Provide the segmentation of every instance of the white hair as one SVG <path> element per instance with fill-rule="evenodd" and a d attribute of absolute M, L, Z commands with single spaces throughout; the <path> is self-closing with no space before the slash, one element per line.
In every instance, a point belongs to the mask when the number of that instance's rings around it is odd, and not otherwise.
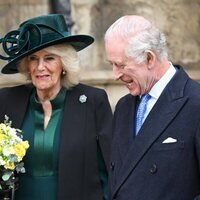
<path fill-rule="evenodd" d="M 65 75 L 61 75 L 61 80 L 62 86 L 63 86 L 68 89 L 69 89 L 78 84 L 79 82 L 79 74 L 80 70 L 79 59 L 77 51 L 70 45 L 62 44 L 57 44 L 59 45 L 55 45 L 47 47 L 48 48 L 42 49 L 48 52 L 59 56 L 61 59 L 62 66 L 64 71 L 66 71 L 66 73 Z M 30 75 L 28 74 L 27 63 L 27 56 L 18 63 L 18 69 L 19 71 L 27 76 L 27 79 L 30 79 Z"/>
<path fill-rule="evenodd" d="M 125 50 L 125 53 L 127 57 L 132 57 L 138 64 L 144 62 L 147 58 L 147 52 L 148 50 L 152 51 L 156 54 L 158 59 L 161 60 L 166 59 L 168 56 L 166 45 L 166 39 L 164 34 L 157 28 L 151 23 L 142 17 L 140 16 L 136 16 L 132 15 L 134 16 L 125 16 L 120 18 L 109 27 L 105 34 L 105 42 L 110 39 L 119 38 L 123 39 L 126 43 L 127 41 L 127 46 Z"/>

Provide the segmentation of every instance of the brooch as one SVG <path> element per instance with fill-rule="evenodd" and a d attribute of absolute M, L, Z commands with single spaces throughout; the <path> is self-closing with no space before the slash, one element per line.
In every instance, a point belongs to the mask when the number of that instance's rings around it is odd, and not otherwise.
<path fill-rule="evenodd" d="M 82 94 L 79 98 L 79 100 L 81 103 L 85 103 L 87 100 L 87 96 L 83 94 L 83 96 Z"/>

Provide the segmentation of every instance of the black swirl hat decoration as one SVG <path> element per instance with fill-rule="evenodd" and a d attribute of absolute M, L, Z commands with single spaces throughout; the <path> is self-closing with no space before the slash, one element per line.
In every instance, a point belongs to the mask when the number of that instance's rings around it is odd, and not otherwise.
<path fill-rule="evenodd" d="M 68 28 L 63 15 L 57 14 L 52 14 L 48 15 L 45 15 L 33 18 L 24 22 L 20 25 L 18 30 L 14 30 L 9 32 L 2 38 L 0 38 L 0 42 L 3 51 L 3 55 L 0 54 L 0 59 L 9 61 L 2 69 L 1 72 L 5 74 L 11 74 L 18 73 L 18 71 L 16 63 L 23 58 L 30 54 L 49 46 L 64 43 L 72 45 L 77 52 L 88 46 L 94 41 L 93 37 L 86 35 L 72 35 L 68 32 Z"/>

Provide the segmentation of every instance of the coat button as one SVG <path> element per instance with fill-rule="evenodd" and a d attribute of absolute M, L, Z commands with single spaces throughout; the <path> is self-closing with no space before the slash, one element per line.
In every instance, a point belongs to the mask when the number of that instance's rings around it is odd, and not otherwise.
<path fill-rule="evenodd" d="M 156 164 L 153 164 L 150 169 L 151 170 L 149 170 L 151 174 L 153 174 L 157 172 L 157 168 Z"/>
<path fill-rule="evenodd" d="M 118 198 L 118 194 L 116 194 L 113 196 L 113 200 L 116 200 Z"/>
<path fill-rule="evenodd" d="M 112 162 L 110 164 L 110 168 L 113 172 L 114 170 L 115 164 L 116 163 Z"/>

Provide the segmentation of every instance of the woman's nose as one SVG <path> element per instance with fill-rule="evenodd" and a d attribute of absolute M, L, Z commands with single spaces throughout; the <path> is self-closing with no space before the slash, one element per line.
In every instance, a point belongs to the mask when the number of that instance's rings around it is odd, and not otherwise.
<path fill-rule="evenodd" d="M 42 70 L 44 70 L 45 66 L 45 62 L 41 59 L 38 61 L 38 65 L 37 69 L 41 71 Z"/>

